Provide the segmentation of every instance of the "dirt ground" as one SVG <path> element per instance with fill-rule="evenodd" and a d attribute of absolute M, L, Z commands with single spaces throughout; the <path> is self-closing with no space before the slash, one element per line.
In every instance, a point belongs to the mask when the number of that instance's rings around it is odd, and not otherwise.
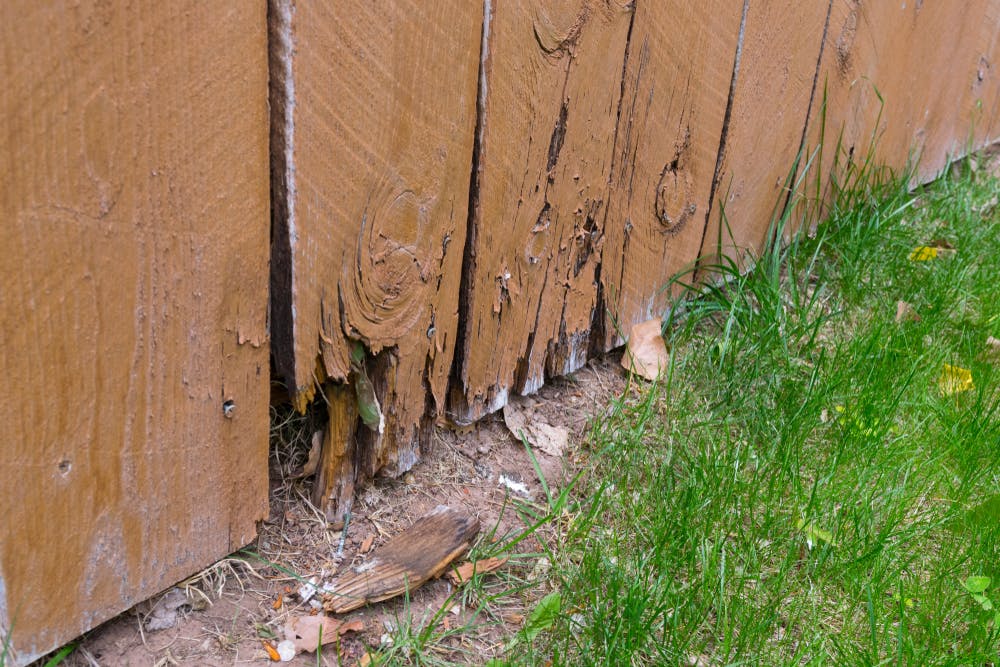
<path fill-rule="evenodd" d="M 255 543 L 173 588 L 106 623 L 78 640 L 78 648 L 61 664 L 73 666 L 112 665 L 228 665 L 271 662 L 261 638 L 281 638 L 288 618 L 318 613 L 297 594 L 303 580 L 316 576 L 323 582 L 370 559 L 387 540 L 439 505 L 465 510 L 480 518 L 480 540 L 519 531 L 524 525 L 504 497 L 526 494 L 538 501 L 544 496 L 539 477 L 523 444 L 512 436 L 499 412 L 462 433 L 440 427 L 434 430 L 430 450 L 415 468 L 400 479 L 380 479 L 357 494 L 346 534 L 329 530 L 319 511 L 308 502 L 312 480 L 301 476 L 316 421 L 275 410 L 272 431 L 271 474 L 271 512 Z M 361 621 L 362 630 L 345 633 L 338 644 L 325 645 L 320 664 L 360 665 L 367 650 L 383 645 L 402 622 L 419 628 L 432 621 L 461 631 L 439 633 L 434 649 L 439 656 L 462 662 L 471 654 L 485 660 L 522 625 L 526 608 L 547 591 L 526 589 L 515 595 L 501 595 L 490 603 L 489 618 L 473 617 L 475 609 L 456 604 L 451 583 L 445 578 L 429 581 L 410 595 L 365 607 L 339 619 Z M 594 360 L 572 376 L 557 379 L 523 402 L 528 420 L 568 429 L 569 443 L 561 457 L 533 449 L 548 486 L 560 487 L 574 474 L 586 452 L 580 447 L 591 419 L 606 410 L 612 396 L 621 394 L 627 383 L 617 355 Z M 532 569 L 538 567 L 539 542 L 529 539 L 517 546 L 523 557 L 512 557 L 504 567 L 530 582 Z M 286 665 L 316 665 L 316 654 L 303 652 Z M 432 619 L 446 602 L 450 610 Z"/>

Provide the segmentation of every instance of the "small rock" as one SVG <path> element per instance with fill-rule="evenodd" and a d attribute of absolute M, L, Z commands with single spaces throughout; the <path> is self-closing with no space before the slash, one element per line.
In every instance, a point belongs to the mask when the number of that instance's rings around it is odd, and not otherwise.
<path fill-rule="evenodd" d="M 282 662 L 289 662 L 296 656 L 296 648 L 294 642 L 290 640 L 284 640 L 277 644 L 276 649 Z"/>

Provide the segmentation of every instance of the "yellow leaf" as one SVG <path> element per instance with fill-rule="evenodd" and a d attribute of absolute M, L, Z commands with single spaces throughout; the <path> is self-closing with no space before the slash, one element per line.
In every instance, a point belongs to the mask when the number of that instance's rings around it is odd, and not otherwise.
<path fill-rule="evenodd" d="M 806 536 L 807 544 L 811 550 L 819 542 L 824 542 L 832 546 L 836 546 L 831 532 L 818 527 L 812 522 L 807 523 L 805 520 L 800 518 L 796 524 L 797 529 L 801 530 Z"/>
<path fill-rule="evenodd" d="M 951 395 L 967 391 L 974 389 L 974 385 L 971 370 L 955 366 L 944 363 L 941 376 L 938 381 L 939 389 L 943 395 Z"/>
<path fill-rule="evenodd" d="M 931 246 L 917 246 L 909 255 L 909 260 L 914 261 L 928 261 L 936 258 L 938 254 L 938 248 Z"/>

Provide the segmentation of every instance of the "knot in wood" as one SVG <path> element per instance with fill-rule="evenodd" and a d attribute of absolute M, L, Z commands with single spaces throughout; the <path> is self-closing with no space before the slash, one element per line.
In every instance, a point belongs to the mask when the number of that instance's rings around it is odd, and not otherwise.
<path fill-rule="evenodd" d="M 654 208 L 656 217 L 663 227 L 661 231 L 667 234 L 676 234 L 682 229 L 697 210 L 697 206 L 693 200 L 693 182 L 690 174 L 687 170 L 677 171 L 677 160 L 665 166 L 656 189 Z"/>

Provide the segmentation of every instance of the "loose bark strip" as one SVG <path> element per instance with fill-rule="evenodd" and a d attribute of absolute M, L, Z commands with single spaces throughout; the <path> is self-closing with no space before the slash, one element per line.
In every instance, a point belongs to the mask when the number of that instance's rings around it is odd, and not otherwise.
<path fill-rule="evenodd" d="M 596 307 L 598 274 L 613 139 L 620 96 L 620 77 L 632 15 L 630 1 L 556 3 L 534 0 L 493 4 L 485 43 L 477 180 L 466 265 L 462 339 L 455 377 L 451 418 L 465 423 L 502 406 L 510 390 L 530 394 L 549 376 L 577 369 L 586 359 L 592 318 Z"/>
<path fill-rule="evenodd" d="M 719 261 L 719 252 L 738 260 L 757 255 L 768 239 L 768 231 L 781 217 L 788 199 L 789 185 L 794 182 L 795 169 L 816 78 L 817 65 L 829 9 L 828 2 L 787 3 L 775 0 L 759 2 L 750 1 L 744 29 L 740 69 L 733 91 L 732 106 L 724 152 L 720 152 L 717 187 L 699 255 L 703 266 L 710 267 Z M 700 275 L 700 279 L 711 279 L 710 275 Z"/>
<path fill-rule="evenodd" d="M 483 7 L 464 0 L 437 2 L 328 3 L 317 0 L 272 0 L 272 90 L 276 233 L 272 271 L 273 331 L 277 367 L 297 394 L 299 407 L 311 396 L 317 380 L 349 381 L 351 340 L 363 342 L 372 365 L 390 374 L 371 379 L 382 390 L 379 401 L 386 411 L 386 430 L 374 441 L 371 459 L 386 464 L 390 472 L 403 472 L 415 462 L 427 427 L 442 408 L 455 345 L 459 286 L 466 229 Z M 319 356 L 321 373 L 313 372 Z"/>
<path fill-rule="evenodd" d="M 624 69 L 611 176 L 601 271 L 601 298 L 595 321 L 601 348 L 610 349 L 621 344 L 633 324 L 664 315 L 671 294 L 661 289 L 672 276 L 695 262 L 703 233 L 738 44 L 741 21 L 741 2 L 688 2 L 673 0 L 666 2 L 638 2 L 628 57 Z"/>
<path fill-rule="evenodd" d="M 428 580 L 441 575 L 450 563 L 470 547 L 480 528 L 479 519 L 451 508 L 440 506 L 435 510 L 420 518 L 407 530 L 391 539 L 367 563 L 333 581 L 333 592 L 325 596 L 324 608 L 333 613 L 343 613 L 414 590 Z"/>
<path fill-rule="evenodd" d="M 0 4 L 0 221 L 0 371 L 9 393 L 0 404 L 0 637 L 13 626 L 13 664 L 24 664 L 248 543 L 267 514 L 268 354 L 267 334 L 268 182 L 266 8 L 256 3 L 209 3 L 181 0 L 167 3 L 42 3 L 18 1 Z"/>

